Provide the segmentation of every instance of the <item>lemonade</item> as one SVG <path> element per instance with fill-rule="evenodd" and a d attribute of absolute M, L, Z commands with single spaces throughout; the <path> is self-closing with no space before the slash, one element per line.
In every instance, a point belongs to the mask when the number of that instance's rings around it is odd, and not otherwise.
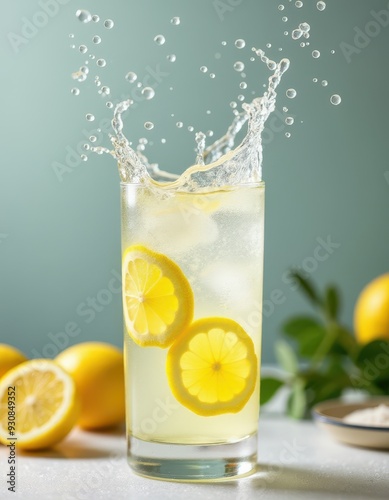
<path fill-rule="evenodd" d="M 125 351 L 126 411 L 129 464 L 136 473 L 152 477 L 177 480 L 217 480 L 245 475 L 255 471 L 257 459 L 257 429 L 259 409 L 264 228 L 264 184 L 262 180 L 262 134 L 267 119 L 275 108 L 276 89 L 289 65 L 289 60 L 271 61 L 262 50 L 253 48 L 254 54 L 274 72 L 269 78 L 267 90 L 263 96 L 244 103 L 224 135 L 207 147 L 205 133 L 195 132 L 196 162 L 179 176 L 160 170 L 157 164 L 150 163 L 142 148 L 135 149 L 124 133 L 123 116 L 134 103 L 131 98 L 121 102 L 115 108 L 110 139 L 114 149 L 93 146 L 92 151 L 110 154 L 116 159 L 121 180 L 122 214 L 122 273 Z M 238 147 L 234 142 L 245 124 L 248 130 Z"/>
<path fill-rule="evenodd" d="M 123 297 L 125 321 L 126 404 L 130 464 L 140 473 L 157 476 L 190 479 L 209 478 L 248 473 L 256 464 L 256 437 L 259 408 L 259 366 L 261 343 L 261 320 L 264 212 L 264 184 L 259 182 L 199 193 L 183 192 L 137 184 L 122 184 Z M 172 459 L 177 461 L 173 472 L 165 463 Z M 160 280 L 153 286 L 153 274 Z M 207 356 L 212 358 L 207 366 Z"/>

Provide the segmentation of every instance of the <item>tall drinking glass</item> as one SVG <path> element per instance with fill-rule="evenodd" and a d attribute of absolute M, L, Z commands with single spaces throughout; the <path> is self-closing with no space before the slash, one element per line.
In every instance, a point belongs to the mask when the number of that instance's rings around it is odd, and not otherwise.
<path fill-rule="evenodd" d="M 264 226 L 264 182 L 241 185 L 210 192 L 181 192 L 151 184 L 121 184 L 123 270 L 124 344 L 125 350 L 127 432 L 129 464 L 134 471 L 145 476 L 175 480 L 214 480 L 246 475 L 255 470 L 257 455 L 257 433 L 259 406 Z"/>

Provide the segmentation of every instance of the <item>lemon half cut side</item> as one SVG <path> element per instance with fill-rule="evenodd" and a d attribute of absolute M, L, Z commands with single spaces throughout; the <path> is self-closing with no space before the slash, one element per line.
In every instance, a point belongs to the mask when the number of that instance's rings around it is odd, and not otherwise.
<path fill-rule="evenodd" d="M 214 317 L 201 319 L 194 321 L 185 334 L 172 344 L 168 352 L 166 369 L 170 387 L 175 398 L 184 406 L 196 414 L 204 416 L 211 416 L 226 413 L 237 413 L 245 406 L 253 393 L 257 381 L 258 363 L 252 339 L 238 323 L 230 319 Z"/>
<path fill-rule="evenodd" d="M 3 376 L 0 382 L 0 442 L 6 445 L 15 437 L 16 446 L 25 449 L 30 450 L 47 448 L 61 441 L 70 431 L 75 424 L 79 415 L 80 405 L 74 381 L 61 367 L 51 360 L 40 359 L 28 361 L 13 368 Z M 10 415 L 15 417 L 10 420 Z"/>
<path fill-rule="evenodd" d="M 123 307 L 125 324 L 129 335 L 139 346 L 154 346 L 166 349 L 188 326 L 193 319 L 193 293 L 189 282 L 178 265 L 166 256 L 151 250 L 141 245 L 135 245 L 130 247 L 124 252 L 122 272 L 123 284 Z"/>

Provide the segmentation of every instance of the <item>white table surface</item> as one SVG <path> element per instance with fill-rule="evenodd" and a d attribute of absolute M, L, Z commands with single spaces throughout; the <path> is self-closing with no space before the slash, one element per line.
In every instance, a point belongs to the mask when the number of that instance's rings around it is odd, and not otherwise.
<path fill-rule="evenodd" d="M 60 444 L 53 450 L 34 454 L 17 452 L 17 485 L 15 494 L 6 490 L 7 449 L 0 445 L 0 499 L 8 498 L 28 500 L 119 499 L 191 500 L 199 499 L 203 500 L 300 499 L 389 499 L 389 452 L 355 448 L 337 443 L 310 421 L 294 421 L 278 414 L 262 412 L 259 428 L 259 456 L 258 471 L 250 477 L 222 483 L 178 483 L 152 480 L 137 476 L 128 467 L 125 456 L 125 438 L 123 434 L 102 434 L 85 432 L 76 429 Z"/>

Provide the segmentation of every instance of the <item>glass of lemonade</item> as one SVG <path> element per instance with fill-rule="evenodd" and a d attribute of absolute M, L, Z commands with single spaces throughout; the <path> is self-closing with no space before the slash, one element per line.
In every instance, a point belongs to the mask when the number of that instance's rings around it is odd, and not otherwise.
<path fill-rule="evenodd" d="M 128 459 L 132 469 L 141 475 L 172 480 L 215 480 L 245 475 L 255 471 L 257 459 L 257 432 L 259 409 L 264 223 L 264 182 L 252 182 L 203 190 L 183 191 L 171 188 L 174 183 L 121 183 L 122 223 L 124 339 L 125 353 Z"/>

